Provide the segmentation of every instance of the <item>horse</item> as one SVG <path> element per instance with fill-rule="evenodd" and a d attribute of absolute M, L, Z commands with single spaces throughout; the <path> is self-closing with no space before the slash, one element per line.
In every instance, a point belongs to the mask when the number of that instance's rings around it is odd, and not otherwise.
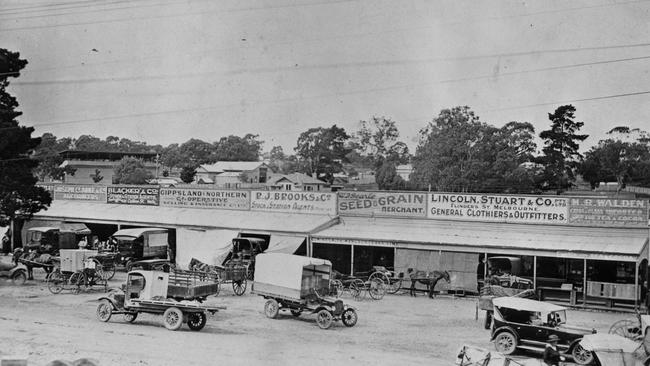
<path fill-rule="evenodd" d="M 16 264 L 21 263 L 25 265 L 27 269 L 28 275 L 28 280 L 33 280 L 33 268 L 43 268 L 48 276 L 53 271 L 54 265 L 54 260 L 51 254 L 40 254 L 36 251 L 24 252 L 24 248 L 16 248 L 13 253 L 12 261 Z"/>
<path fill-rule="evenodd" d="M 188 267 L 190 271 L 196 271 L 217 274 L 218 274 L 225 268 L 222 266 L 214 265 L 210 265 L 199 260 L 195 258 L 191 258 L 191 260 Z"/>
<path fill-rule="evenodd" d="M 429 272 L 425 271 L 415 270 L 413 268 L 409 268 L 406 272 L 410 275 L 411 281 L 411 286 L 409 292 L 410 295 L 416 297 L 415 286 L 417 282 L 418 282 L 427 286 L 427 289 L 429 298 L 434 298 L 434 289 L 436 285 L 440 279 L 444 279 L 448 283 L 450 283 L 450 274 L 446 271 L 433 271 Z"/>

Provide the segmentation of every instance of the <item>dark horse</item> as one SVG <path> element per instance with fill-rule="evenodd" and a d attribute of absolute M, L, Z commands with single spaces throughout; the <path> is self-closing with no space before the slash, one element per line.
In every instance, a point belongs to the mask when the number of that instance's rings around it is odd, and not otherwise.
<path fill-rule="evenodd" d="M 196 271 L 210 273 L 218 274 L 220 270 L 224 270 L 224 267 L 216 265 L 210 265 L 203 262 L 195 258 L 192 258 L 189 264 L 188 269 L 191 271 Z"/>
<path fill-rule="evenodd" d="M 53 271 L 54 267 L 54 260 L 51 254 L 40 254 L 35 251 L 24 252 L 23 248 L 16 248 L 13 253 L 12 261 L 16 264 L 21 263 L 27 267 L 28 277 L 29 280 L 33 280 L 33 268 L 43 268 L 48 276 Z"/>
<path fill-rule="evenodd" d="M 411 279 L 411 286 L 409 292 L 411 296 L 416 296 L 415 291 L 415 286 L 417 282 L 426 285 L 429 298 L 434 298 L 434 289 L 439 280 L 443 279 L 449 283 L 450 279 L 449 273 L 446 271 L 429 271 L 431 272 L 415 270 L 413 268 L 409 268 L 407 271 Z"/>

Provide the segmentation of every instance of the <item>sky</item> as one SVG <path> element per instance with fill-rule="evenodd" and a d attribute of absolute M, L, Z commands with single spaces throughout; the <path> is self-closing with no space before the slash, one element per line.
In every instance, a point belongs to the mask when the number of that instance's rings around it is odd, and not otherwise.
<path fill-rule="evenodd" d="M 18 79 L 12 79 L 9 91 L 19 99 L 22 125 L 35 126 L 35 136 L 50 132 L 59 137 L 89 134 L 102 138 L 112 135 L 155 144 L 181 143 L 195 137 L 211 143 L 226 135 L 259 134 L 265 152 L 278 145 L 291 154 L 300 133 L 313 127 L 343 126 L 351 134 L 359 129 L 359 121 L 381 116 L 395 120 L 403 141 L 414 151 L 419 131 L 445 108 L 468 104 L 482 121 L 499 127 L 510 121 L 528 121 L 535 126 L 537 134 L 550 126 L 547 114 L 564 103 L 576 106 L 576 120 L 586 123 L 580 132 L 591 135 L 581 146 L 583 150 L 597 143 L 613 127 L 622 125 L 650 131 L 650 1 L 598 0 L 581 1 L 374 0 L 193 0 L 0 0 L 0 47 L 19 52 L 29 63 Z"/>

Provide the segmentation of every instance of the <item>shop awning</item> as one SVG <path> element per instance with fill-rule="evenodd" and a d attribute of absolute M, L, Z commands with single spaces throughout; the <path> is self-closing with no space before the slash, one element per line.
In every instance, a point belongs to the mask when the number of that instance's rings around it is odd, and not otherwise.
<path fill-rule="evenodd" d="M 341 218 L 340 223 L 317 233 L 312 236 L 313 243 L 329 243 L 334 244 L 396 246 L 407 248 L 485 253 L 494 253 L 611 260 L 634 261 L 647 257 L 648 229 L 572 227 L 564 226 L 481 223 L 408 219 L 358 218 Z"/>
<path fill-rule="evenodd" d="M 100 223 L 164 227 L 182 227 L 202 229 L 231 229 L 258 232 L 303 233 L 308 234 L 336 223 L 337 218 L 323 215 L 304 215 L 296 214 L 230 210 L 178 208 L 168 207 L 112 204 L 62 200 L 53 202 L 50 208 L 34 215 L 34 219 L 46 219 Z"/>
<path fill-rule="evenodd" d="M 192 258 L 196 258 L 202 262 L 211 265 L 221 265 L 226 257 L 230 253 L 232 246 L 232 239 L 238 236 L 240 232 L 233 230 L 210 230 L 176 229 L 176 265 L 183 269 L 187 269 Z"/>
<path fill-rule="evenodd" d="M 266 253 L 277 253 L 294 254 L 305 240 L 305 236 L 297 236 L 279 235 L 273 234 L 270 239 L 269 246 L 265 252 Z"/>
<path fill-rule="evenodd" d="M 87 235 L 91 234 L 91 231 L 85 224 L 81 223 L 63 223 L 59 225 L 61 233 L 62 232 L 72 232 L 76 234 Z"/>

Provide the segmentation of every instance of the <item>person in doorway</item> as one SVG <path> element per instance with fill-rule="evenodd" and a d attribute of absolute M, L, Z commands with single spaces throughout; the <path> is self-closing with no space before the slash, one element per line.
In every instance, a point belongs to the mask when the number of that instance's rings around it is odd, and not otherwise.
<path fill-rule="evenodd" d="M 546 365 L 551 366 L 559 366 L 559 361 L 565 361 L 565 357 L 561 356 L 558 350 L 557 345 L 559 339 L 557 335 L 553 334 L 549 336 L 543 355 L 543 361 Z"/>
<path fill-rule="evenodd" d="M 87 249 L 85 248 L 89 245 L 88 244 L 86 237 L 82 237 L 78 244 L 79 249 Z"/>

